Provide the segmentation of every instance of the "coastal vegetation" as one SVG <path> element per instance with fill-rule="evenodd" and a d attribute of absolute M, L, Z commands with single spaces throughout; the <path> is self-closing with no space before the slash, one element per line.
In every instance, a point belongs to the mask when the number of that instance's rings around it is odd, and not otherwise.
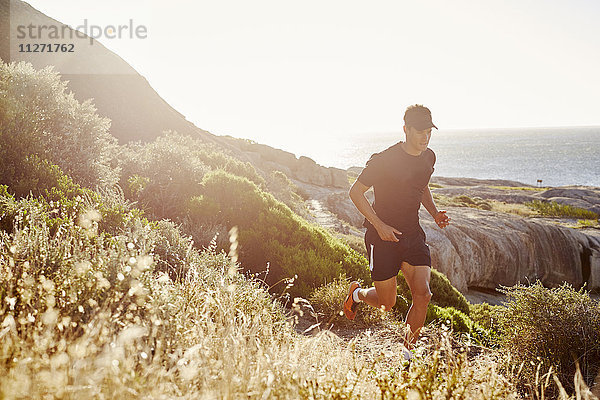
<path fill-rule="evenodd" d="M 556 202 L 546 202 L 535 200 L 534 201 L 525 203 L 525 205 L 536 211 L 540 216 L 571 218 L 595 220 L 599 218 L 598 214 L 594 212 L 573 206 L 560 204 Z"/>
<path fill-rule="evenodd" d="M 489 199 L 483 199 L 480 197 L 470 197 L 466 195 L 449 196 L 433 193 L 433 196 L 437 204 L 441 207 L 467 207 L 496 212 L 514 214 L 523 217 L 531 217 L 536 215 L 535 211 L 523 204 L 517 203 L 510 203 Z"/>
<path fill-rule="evenodd" d="M 370 284 L 365 253 L 301 217 L 302 193 L 280 174 L 264 174 L 219 147 L 170 131 L 153 142 L 118 145 L 109 132 L 110 121 L 97 115 L 91 102 L 78 103 L 52 69 L 35 70 L 30 64 L 0 64 L 0 255 L 0 398 L 300 398 L 319 399 L 342 398 L 541 398 L 549 395 L 591 398 L 589 388 L 598 372 L 600 307 L 586 292 L 566 286 L 553 290 L 537 285 L 507 288 L 508 301 L 502 306 L 471 305 L 439 271 L 432 271 L 432 298 L 420 354 L 408 368 L 403 368 L 392 345 L 381 349 L 372 337 L 377 330 L 402 332 L 402 317 L 411 301 L 408 288 L 400 284 L 398 303 L 391 313 L 363 309 L 352 326 L 338 314 L 350 278 Z M 460 198 L 451 200 L 479 208 L 484 200 Z M 338 329 L 351 330 L 351 340 L 345 339 Z"/>

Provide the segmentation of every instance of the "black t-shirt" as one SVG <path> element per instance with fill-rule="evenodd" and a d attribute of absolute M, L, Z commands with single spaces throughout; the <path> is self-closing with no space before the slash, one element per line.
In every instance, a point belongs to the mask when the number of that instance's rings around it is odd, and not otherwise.
<path fill-rule="evenodd" d="M 369 187 L 373 186 L 375 198 L 372 206 L 377 215 L 382 221 L 404 233 L 411 233 L 420 230 L 418 214 L 423 193 L 433 172 L 436 159 L 435 153 L 429 148 L 418 156 L 414 156 L 407 153 L 401 147 L 401 141 L 378 153 L 373 154 L 367 162 L 365 167 L 357 178 L 360 182 Z M 375 229 L 365 217 L 363 227 Z"/>

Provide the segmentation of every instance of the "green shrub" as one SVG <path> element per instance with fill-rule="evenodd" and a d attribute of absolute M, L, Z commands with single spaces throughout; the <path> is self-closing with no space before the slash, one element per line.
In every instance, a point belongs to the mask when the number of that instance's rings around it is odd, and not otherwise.
<path fill-rule="evenodd" d="M 430 288 L 432 295 L 431 303 L 443 307 L 451 307 L 462 312 L 469 316 L 469 304 L 465 297 L 455 288 L 444 274 L 433 268 L 431 269 Z M 397 279 L 398 285 L 398 294 L 406 301 L 397 301 L 396 307 L 400 312 L 405 313 L 408 309 L 412 300 L 409 288 L 405 280 L 402 272 L 400 272 Z"/>
<path fill-rule="evenodd" d="M 188 136 L 175 135 L 170 137 L 170 140 L 177 140 L 183 142 L 188 148 L 193 149 L 195 156 L 205 164 L 209 166 L 212 170 L 221 169 L 238 176 L 244 177 L 253 182 L 263 190 L 266 186 L 266 181 L 257 171 L 253 165 L 249 162 L 245 162 L 241 161 L 230 154 L 226 154 L 223 147 L 219 147 L 215 144 L 208 144 L 195 140 Z"/>
<path fill-rule="evenodd" d="M 453 332 L 470 334 L 468 335 L 477 342 L 488 346 L 493 344 L 494 335 L 474 321 L 466 314 L 452 307 L 441 307 L 434 304 L 430 304 L 427 309 L 426 324 L 431 323 L 442 323 L 451 328 Z"/>
<path fill-rule="evenodd" d="M 426 323 L 439 320 L 440 322 L 448 324 L 457 332 L 470 332 L 473 321 L 465 314 L 451 307 L 441 307 L 434 304 L 431 304 L 428 308 L 427 312 Z"/>
<path fill-rule="evenodd" d="M 277 170 L 271 172 L 266 188 L 267 188 L 269 193 L 292 209 L 297 214 L 301 216 L 307 216 L 306 208 L 304 204 L 304 200 L 300 193 L 300 189 L 289 179 L 285 173 Z"/>
<path fill-rule="evenodd" d="M 432 298 L 432 302 L 442 307 L 452 307 L 468 315 L 470 311 L 468 302 L 462 293 L 455 288 L 444 274 L 432 268 L 430 284 L 430 287 L 433 294 Z"/>
<path fill-rule="evenodd" d="M 598 214 L 588 210 L 568 205 L 563 205 L 556 202 L 552 202 L 533 200 L 535 201 L 523 203 L 533 210 L 537 211 L 539 215 L 551 217 L 560 217 L 586 219 L 598 219 L 599 215 Z"/>
<path fill-rule="evenodd" d="M 188 202 L 187 209 L 188 215 L 191 220 L 199 222 L 214 219 L 215 215 L 219 212 L 219 205 L 212 199 L 208 198 L 203 195 L 198 195 L 190 198 Z"/>
<path fill-rule="evenodd" d="M 469 317 L 475 322 L 479 323 L 482 327 L 486 329 L 495 331 L 499 331 L 500 327 L 500 320 L 505 309 L 505 307 L 500 305 L 493 305 L 486 303 L 481 303 L 479 304 L 469 304 L 470 312 Z"/>
<path fill-rule="evenodd" d="M 368 279 L 367 261 L 364 257 L 320 227 L 309 223 L 296 215 L 284 204 L 275 199 L 271 194 L 261 191 L 256 185 L 245 178 L 235 176 L 223 171 L 217 170 L 206 174 L 203 183 L 203 200 L 219 206 L 219 210 L 214 219 L 230 227 L 239 226 L 239 252 L 241 264 L 252 273 L 261 273 L 268 269 L 266 281 L 276 291 L 282 291 L 285 280 L 297 276 L 294 286 L 290 288 L 290 295 L 305 297 L 315 288 L 324 284 L 343 274 L 356 278 Z"/>
<path fill-rule="evenodd" d="M 201 194 L 201 182 L 204 174 L 211 169 L 196 155 L 193 147 L 194 143 L 191 139 L 175 134 L 170 133 L 159 137 L 155 141 L 145 145 L 131 144 L 120 154 L 123 167 L 123 174 L 121 180 L 121 185 L 125 190 L 126 197 L 138 203 L 142 209 L 157 219 L 170 218 L 174 220 L 185 215 L 190 198 Z"/>
<path fill-rule="evenodd" d="M 222 169 L 238 176 L 244 176 L 261 187 L 266 187 L 265 181 L 250 163 L 240 161 L 224 153 L 215 146 L 200 141 L 189 136 L 177 134 L 176 132 L 167 132 L 153 142 L 143 145 L 137 143 L 129 144 L 120 154 L 123 170 L 121 185 L 125 188 L 127 197 L 138 202 L 143 209 L 158 219 L 165 218 L 182 221 L 187 214 L 189 203 L 192 197 L 201 195 L 201 182 L 205 174 L 212 169 Z"/>
<path fill-rule="evenodd" d="M 64 196 L 73 197 L 83 194 L 83 190 L 79 185 L 75 184 L 71 178 L 64 174 L 60 167 L 36 155 L 29 155 L 24 158 L 22 162 L 22 168 L 19 176 L 15 176 L 14 180 L 10 186 L 10 190 L 18 197 L 24 197 L 30 194 L 36 197 L 52 193 L 61 194 L 58 196 Z"/>
<path fill-rule="evenodd" d="M 60 76 L 49 67 L 39 70 L 34 69 L 31 64 L 23 62 L 6 64 L 0 61 L 0 133 L 0 171 L 0 183 L 6 184 L 10 187 L 17 185 L 20 179 L 28 176 L 31 165 L 26 161 L 27 157 L 36 156 L 58 166 L 78 183 L 87 187 L 98 185 L 109 186 L 117 182 L 119 173 L 114 156 L 117 146 L 117 140 L 108 133 L 110 121 L 97 115 L 96 110 L 89 100 L 79 104 L 72 92 L 67 92 L 67 82 L 61 81 Z M 24 183 L 19 190 L 35 190 L 35 186 L 28 186 Z"/>
<path fill-rule="evenodd" d="M 359 253 L 364 255 L 366 258 L 365 244 L 363 236 L 359 236 L 352 234 L 340 234 L 339 236 L 341 240 L 351 248 L 355 249 Z"/>
<path fill-rule="evenodd" d="M 3 186 L 5 195 L 1 209 L 3 209 L 1 228 L 9 233 L 13 231 L 15 202 L 11 208 L 9 199 L 26 196 L 36 203 L 46 212 L 45 222 L 50 230 L 51 235 L 55 234 L 59 226 L 80 215 L 87 215 L 91 209 L 99 214 L 87 222 L 94 226 L 96 231 L 117 235 L 121 232 L 122 228 L 136 219 L 143 218 L 143 213 L 125 198 L 123 193 L 118 186 L 100 188 L 96 192 L 77 184 L 57 166 L 36 156 L 27 156 L 24 162 L 28 166 L 27 173 L 23 176 L 11 187 Z"/>
<path fill-rule="evenodd" d="M 573 377 L 578 363 L 585 383 L 591 385 L 600 369 L 600 308 L 597 301 L 592 300 L 583 289 L 576 291 L 566 283 L 559 287 L 551 289 L 545 288 L 539 281 L 530 286 L 517 285 L 503 290 L 509 297 L 501 321 L 502 345 L 514 356 L 512 361 L 518 368 L 522 363 L 522 372 L 519 378 L 522 385 L 527 386 L 535 385 L 536 367 L 541 363 L 542 373 L 552 367 L 557 374 L 563 386 L 569 390 L 573 390 Z"/>
<path fill-rule="evenodd" d="M 5 185 L 0 185 L 0 230 L 10 233 L 13 230 L 15 210 L 13 205 L 15 204 L 15 200 L 13 195 L 8 191 L 8 187 Z"/>

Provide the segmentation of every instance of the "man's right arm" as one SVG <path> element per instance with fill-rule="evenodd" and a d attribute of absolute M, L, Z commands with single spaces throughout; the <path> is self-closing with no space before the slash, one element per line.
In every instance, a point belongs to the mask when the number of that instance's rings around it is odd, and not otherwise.
<path fill-rule="evenodd" d="M 382 240 L 389 241 L 399 241 L 398 237 L 395 234 L 401 235 L 402 233 L 396 229 L 384 223 L 376 214 L 374 210 L 364 194 L 369 188 L 357 179 L 349 190 L 349 197 L 362 215 L 374 226 Z"/>

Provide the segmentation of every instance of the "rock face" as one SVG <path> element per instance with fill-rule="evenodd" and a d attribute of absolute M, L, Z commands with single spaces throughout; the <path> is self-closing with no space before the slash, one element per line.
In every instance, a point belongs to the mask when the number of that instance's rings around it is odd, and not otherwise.
<path fill-rule="evenodd" d="M 332 167 L 324 167 L 318 164 L 309 157 L 301 156 L 299 159 L 292 153 L 248 140 L 235 138 L 228 136 L 222 136 L 221 139 L 240 150 L 250 159 L 255 166 L 268 172 L 277 170 L 285 173 L 289 178 L 298 180 L 302 182 L 324 187 L 349 188 L 348 174 L 345 170 Z"/>
<path fill-rule="evenodd" d="M 600 240 L 573 229 L 566 228 L 533 219 L 526 219 L 515 216 L 467 208 L 450 208 L 447 213 L 452 219 L 451 225 L 444 229 L 439 229 L 426 212 L 421 212 L 421 223 L 426 233 L 431 250 L 433 266 L 448 276 L 451 282 L 461 291 L 465 291 L 470 287 L 476 287 L 493 289 L 500 285 L 510 286 L 519 283 L 534 282 L 537 278 L 546 285 L 556 286 L 566 282 L 580 288 L 586 281 L 588 289 L 600 289 Z"/>

